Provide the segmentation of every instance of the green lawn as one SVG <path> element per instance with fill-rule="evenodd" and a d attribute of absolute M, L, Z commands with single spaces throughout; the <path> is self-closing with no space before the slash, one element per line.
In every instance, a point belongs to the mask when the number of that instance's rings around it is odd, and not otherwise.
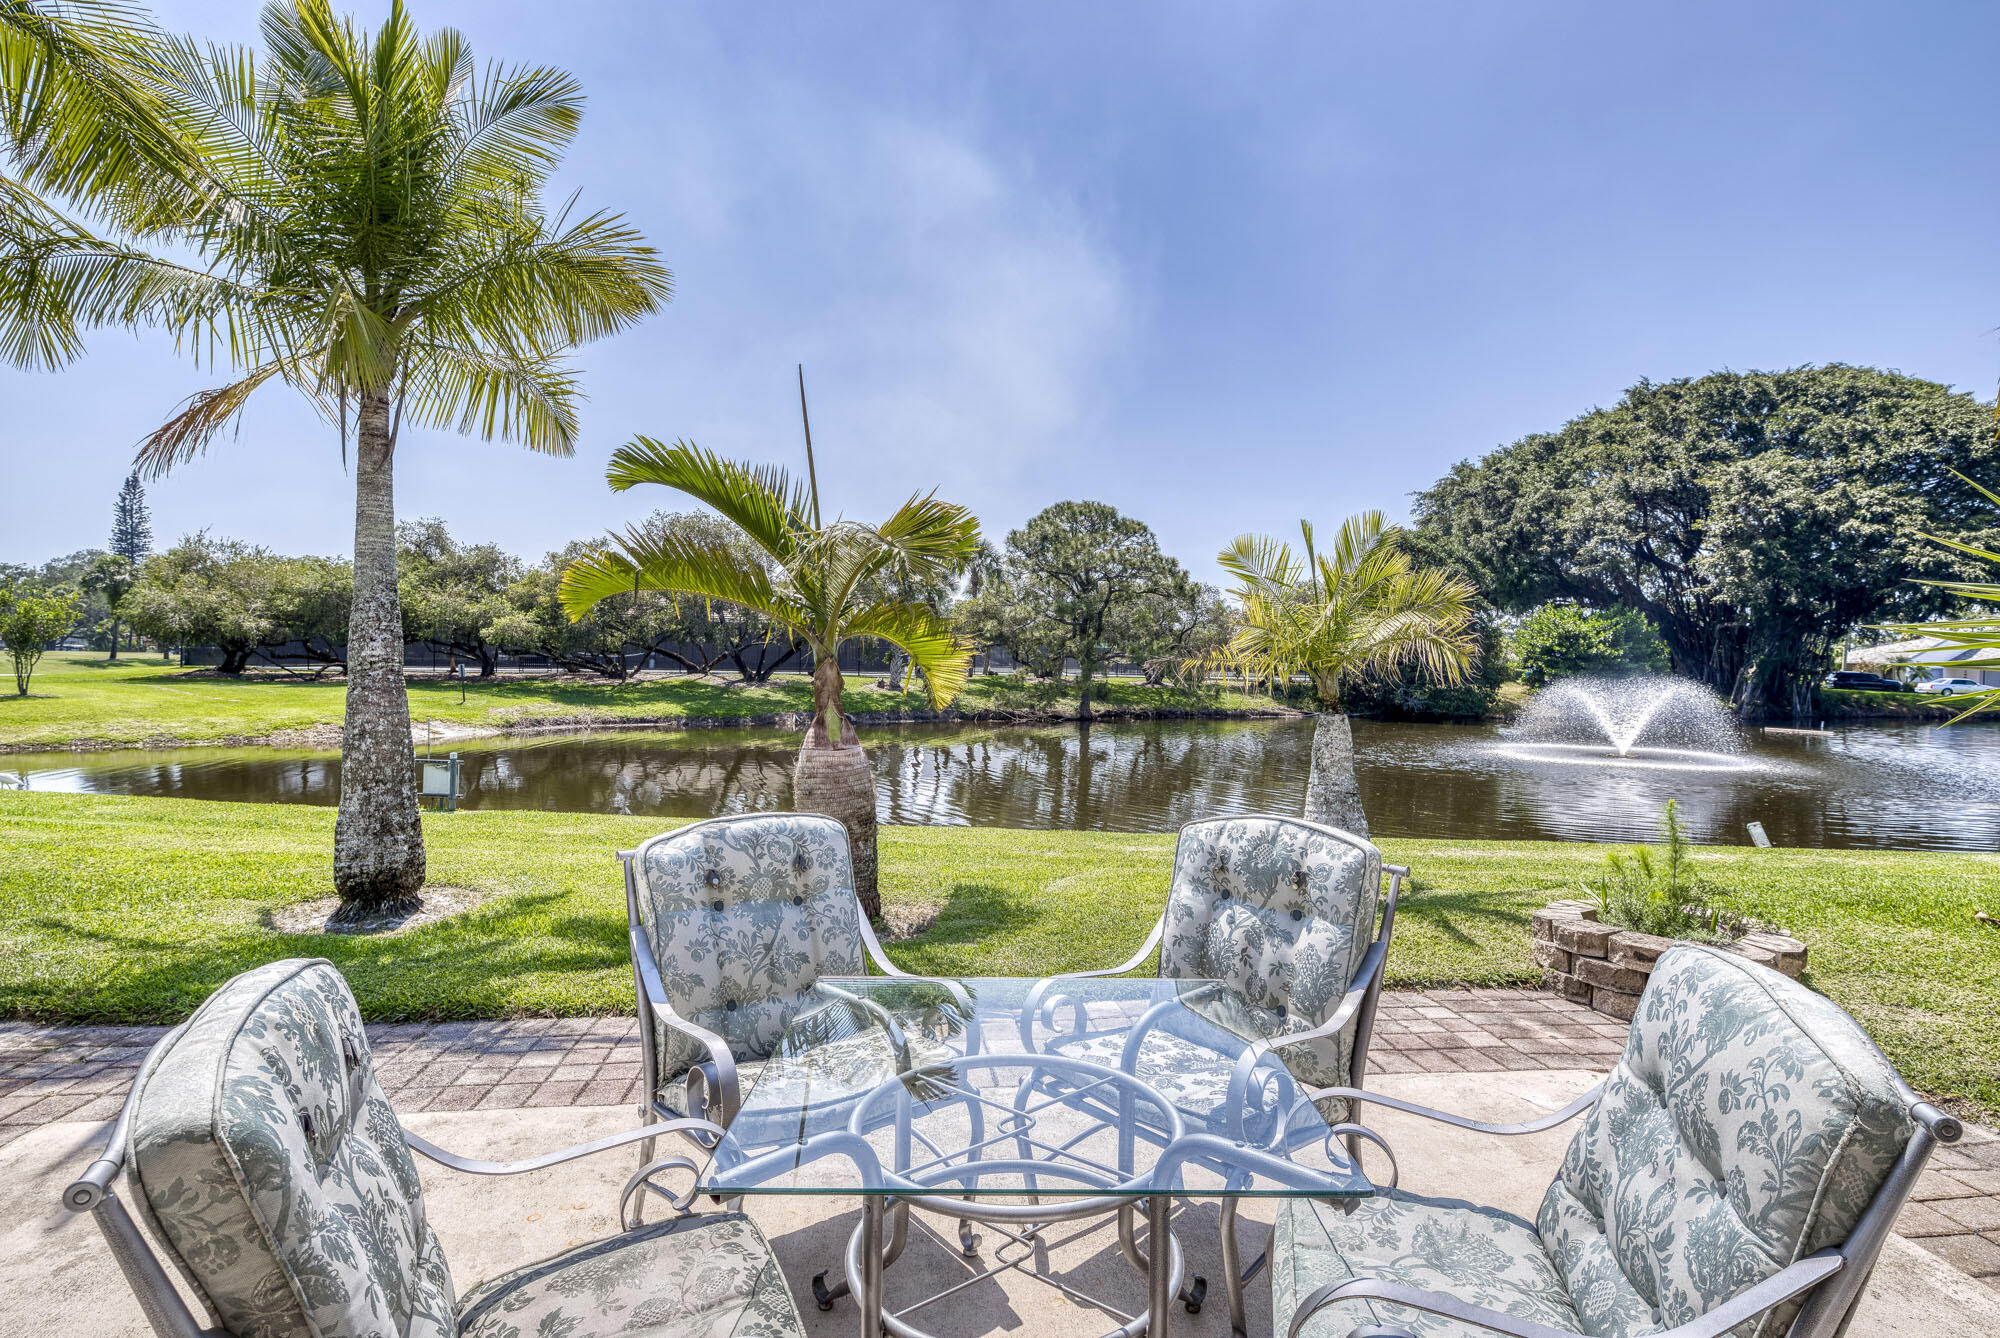
<path fill-rule="evenodd" d="M 0 747 L 61 747 L 77 741 L 211 741 L 340 723 L 344 709 L 344 681 L 263 673 L 239 678 L 187 673 L 152 656 L 107 661 L 101 653 L 54 653 L 45 657 L 26 698 L 0 695 Z M 481 728 L 528 724 L 752 717 L 811 709 L 810 682 L 804 675 L 783 675 L 765 687 L 752 687 L 675 677 L 620 684 L 590 676 L 559 676 L 466 681 L 463 704 L 458 684 L 425 676 L 410 679 L 411 716 Z M 1262 698 L 1214 688 L 1196 692 L 1123 680 L 1102 686 L 1099 708 L 1140 710 L 1253 709 L 1268 705 Z M 958 704 L 960 711 L 1060 711 L 1075 707 L 1074 683 L 1018 683 L 1010 677 L 984 676 L 974 680 Z M 895 694 L 870 687 L 871 679 L 852 678 L 844 702 L 855 713 L 924 709 L 927 704 L 921 693 Z"/>
<path fill-rule="evenodd" d="M 427 819 L 432 880 L 494 893 L 482 908 L 389 940 L 284 936 L 264 929 L 260 916 L 275 906 L 327 896 L 333 811 L 320 808 L 0 792 L 0 1016 L 93 1022 L 177 1020 L 228 975 L 283 954 L 325 954 L 343 968 L 372 1019 L 617 1013 L 632 1008 L 615 851 L 666 825 L 657 819 L 476 810 Z M 2000 915 L 2000 856 L 1729 849 L 1700 850 L 1701 872 L 1733 890 L 1742 909 L 1797 932 L 1813 949 L 1809 982 L 1857 1014 L 1916 1086 L 1974 1116 L 2000 1113 L 2000 931 L 1972 919 L 1977 908 Z M 937 916 L 927 930 L 888 949 L 908 969 L 941 973 L 1030 975 L 1113 964 L 1138 943 L 1160 908 L 1171 857 L 1171 836 L 892 826 L 882 834 L 883 896 L 900 922 Z M 1572 844 L 1385 840 L 1388 857 L 1414 865 L 1390 961 L 1393 986 L 1530 983 L 1538 976 L 1528 957 L 1527 915 L 1595 866 L 1603 848 Z"/>

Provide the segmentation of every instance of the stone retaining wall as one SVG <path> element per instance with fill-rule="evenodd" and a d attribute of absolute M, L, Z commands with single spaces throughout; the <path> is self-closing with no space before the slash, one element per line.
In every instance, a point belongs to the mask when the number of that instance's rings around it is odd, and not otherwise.
<path fill-rule="evenodd" d="M 1545 985 L 1567 999 L 1588 1005 L 1595 1010 L 1627 1021 L 1632 1017 L 1656 959 L 1680 940 L 1621 929 L 1598 922 L 1598 906 L 1586 900 L 1557 901 L 1532 916 L 1533 959 L 1546 970 Z M 1781 932 L 1759 929 L 1719 948 L 1799 979 L 1806 964 L 1807 948 L 1801 941 Z"/>

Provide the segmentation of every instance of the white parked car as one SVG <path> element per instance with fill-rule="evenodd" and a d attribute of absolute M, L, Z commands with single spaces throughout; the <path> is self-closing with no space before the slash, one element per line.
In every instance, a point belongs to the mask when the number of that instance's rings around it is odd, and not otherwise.
<path fill-rule="evenodd" d="M 1965 678 L 1940 678 L 1921 681 L 1916 686 L 1917 692 L 1944 696 L 1963 695 L 1993 690 L 1989 685 Z"/>

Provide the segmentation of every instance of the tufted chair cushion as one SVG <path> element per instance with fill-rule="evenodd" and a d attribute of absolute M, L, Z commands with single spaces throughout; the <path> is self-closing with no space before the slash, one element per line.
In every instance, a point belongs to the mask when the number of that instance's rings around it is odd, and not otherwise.
<path fill-rule="evenodd" d="M 1845 1241 L 1914 1131 L 1903 1090 L 1885 1059 L 1850 1017 L 1831 1002 L 1773 971 L 1709 948 L 1682 945 L 1659 958 L 1632 1023 L 1626 1047 L 1597 1105 L 1585 1115 L 1538 1213 L 1538 1228 L 1589 1334 L 1623 1334 L 1682 1324 L 1809 1253 Z M 1798 1311 L 1794 1301 L 1737 1330 L 1746 1335 L 1781 1335 Z"/>
<path fill-rule="evenodd" d="M 127 1168 L 155 1232 L 227 1331 L 242 1338 L 447 1338 L 456 1328 L 453 1286 L 442 1251 L 426 1219 L 421 1188 L 398 1121 L 374 1077 L 368 1043 L 353 997 L 338 972 L 324 960 L 286 960 L 240 975 L 212 995 L 146 1075 L 129 1133 Z"/>
<path fill-rule="evenodd" d="M 683 1018 L 726 1039 L 739 1062 L 768 1059 L 794 1014 L 817 999 L 812 988 L 821 977 L 864 975 L 859 913 L 846 833 L 839 821 L 819 815 L 769 814 L 703 821 L 649 842 L 640 853 L 638 877 L 644 927 L 670 1001 Z M 706 1057 L 701 1046 L 667 1026 L 658 1029 L 661 1093 L 674 1098 L 690 1065 Z"/>
<path fill-rule="evenodd" d="M 647 1226 L 582 1246 L 479 1286 L 464 1298 L 460 1338 L 735 1338 L 801 1338 L 803 1331 L 787 1284 L 761 1232 L 741 1213 L 711 1213 Z"/>
<path fill-rule="evenodd" d="M 1277 817 L 1234 817 L 1191 822 L 1182 828 L 1177 847 L 1159 963 L 1161 977 L 1220 980 L 1229 988 L 1228 1015 L 1212 1019 L 1241 1034 L 1247 1031 L 1266 1038 L 1311 1031 L 1336 1011 L 1374 934 L 1381 880 L 1380 852 L 1364 839 L 1304 821 Z M 1345 1085 L 1355 1030 L 1350 1026 L 1341 1035 L 1281 1052 L 1297 1079 L 1311 1086 Z"/>

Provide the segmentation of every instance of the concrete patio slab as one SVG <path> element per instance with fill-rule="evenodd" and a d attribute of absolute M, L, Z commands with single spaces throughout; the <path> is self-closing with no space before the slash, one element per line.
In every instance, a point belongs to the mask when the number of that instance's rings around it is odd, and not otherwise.
<path fill-rule="evenodd" d="M 60 1121 L 33 1128 L 0 1153 L 0 1297 L 5 1330 L 45 1338 L 107 1338 L 146 1333 L 144 1322 L 92 1225 L 57 1206 L 60 1188 L 87 1163 L 106 1130 L 100 1122 Z M 636 1152 L 620 1150 L 532 1175 L 495 1179 L 462 1176 L 422 1163 L 429 1204 L 461 1290 L 490 1275 L 616 1230 L 617 1191 L 636 1163 Z M 1403 1153 L 1402 1185 L 1420 1192 L 1457 1195 L 1532 1214 L 1567 1139 L 1561 1130 L 1508 1140 L 1487 1138 L 1378 1109 L 1368 1119 Z M 1878 1268 L 1852 1332 L 1858 1338 L 1987 1338 L 2000 1331 L 2000 1296 L 1924 1250 L 1895 1239 Z M 1111 1316 L 1013 1274 L 1003 1274 L 914 1317 L 943 1338 L 1077 1338 L 1113 1328 Z M 495 1159 L 523 1156 L 628 1128 L 634 1116 L 628 1107 L 563 1106 L 482 1112 L 434 1111 L 407 1115 L 409 1128 L 459 1153 Z M 835 1265 L 854 1221 L 852 1198 L 752 1198 L 745 1206 L 770 1236 L 814 1337 L 853 1334 L 857 1321 L 850 1301 L 822 1314 L 810 1302 L 812 1274 Z M 1597 1080 L 1596 1070 L 1386 1075 L 1376 1085 L 1388 1093 L 1491 1120 L 1519 1119 L 1558 1108 Z M 1143 1281 L 1123 1262 L 1110 1224 L 1055 1230 L 1045 1262 L 1072 1283 L 1127 1309 L 1142 1305 Z M 887 1279 L 891 1304 L 902 1304 L 968 1276 L 947 1222 L 929 1218 Z M 1227 1334 L 1213 1204 L 1180 1211 L 1175 1228 L 1195 1270 L 1211 1278 L 1210 1300 L 1198 1317 L 1174 1310 L 1172 1333 L 1220 1338 Z M 1252 1201 L 1241 1222 L 1247 1256 L 1260 1247 L 1272 1205 Z M 1249 1289 L 1251 1333 L 1270 1333 L 1269 1286 L 1261 1276 Z M 993 1230 L 980 1227 L 982 1269 L 998 1242 Z"/>

